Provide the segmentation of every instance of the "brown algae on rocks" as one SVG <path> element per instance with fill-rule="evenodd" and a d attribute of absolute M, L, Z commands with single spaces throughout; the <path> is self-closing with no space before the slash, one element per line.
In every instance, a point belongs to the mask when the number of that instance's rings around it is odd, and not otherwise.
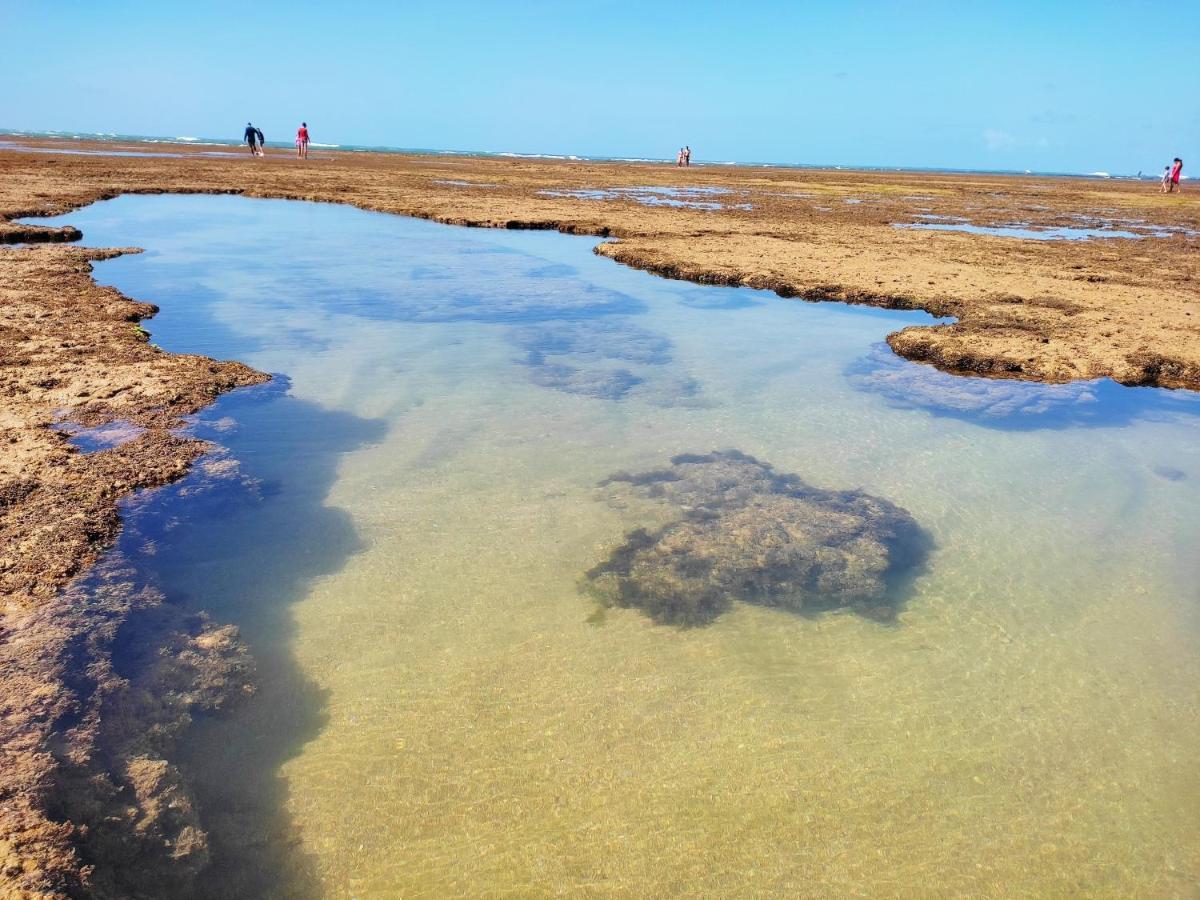
<path fill-rule="evenodd" d="M 884 621 L 894 619 L 903 582 L 919 570 L 930 548 L 929 537 L 905 509 L 861 491 L 830 491 L 811 487 L 797 476 L 776 472 L 773 467 L 737 450 L 673 457 L 670 468 L 638 474 L 618 473 L 600 485 L 672 505 L 682 516 L 655 530 L 636 528 L 610 556 L 585 574 L 586 586 L 605 606 L 638 607 L 656 622 L 687 627 L 710 624 L 737 600 L 806 614 L 844 608 Z"/>

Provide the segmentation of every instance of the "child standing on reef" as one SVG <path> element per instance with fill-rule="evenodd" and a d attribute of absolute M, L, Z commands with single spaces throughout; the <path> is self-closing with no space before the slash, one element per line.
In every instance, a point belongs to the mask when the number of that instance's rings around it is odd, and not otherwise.
<path fill-rule="evenodd" d="M 1165 193 L 1169 192 L 1171 182 L 1170 167 L 1169 165 L 1165 166 L 1161 180 L 1160 192 Z"/>
<path fill-rule="evenodd" d="M 309 135 L 306 123 L 303 122 L 298 130 L 296 139 L 297 153 L 297 158 L 307 158 L 309 139 Z"/>

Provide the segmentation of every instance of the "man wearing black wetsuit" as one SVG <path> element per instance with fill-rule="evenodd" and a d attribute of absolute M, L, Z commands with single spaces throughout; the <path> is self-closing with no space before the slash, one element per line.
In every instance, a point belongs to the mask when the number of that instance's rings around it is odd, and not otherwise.
<path fill-rule="evenodd" d="M 257 151 L 256 152 L 257 131 L 252 124 L 248 122 L 244 134 L 244 138 L 252 155 L 256 155 Z"/>

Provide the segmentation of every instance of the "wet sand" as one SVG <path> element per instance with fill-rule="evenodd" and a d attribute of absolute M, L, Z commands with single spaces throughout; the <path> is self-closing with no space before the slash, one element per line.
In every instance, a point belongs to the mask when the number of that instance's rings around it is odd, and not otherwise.
<path fill-rule="evenodd" d="M 458 224 L 558 230 L 615 237 L 599 251 L 619 261 L 672 277 L 773 289 L 785 296 L 851 301 L 958 316 L 958 325 L 908 328 L 888 341 L 903 355 L 952 371 L 1054 381 L 1109 376 L 1125 383 L 1195 388 L 1200 384 L 1197 236 L 1200 202 L 1191 195 L 1160 196 L 1153 185 L 1030 177 L 956 176 L 602 164 L 505 159 L 322 153 L 301 164 L 282 151 L 261 160 L 210 157 L 174 146 L 163 159 L 0 152 L 0 217 L 58 214 L 121 192 L 216 192 L 338 202 Z M 223 392 L 265 378 L 242 365 L 163 353 L 149 344 L 138 323 L 154 311 L 91 281 L 89 263 L 106 253 L 69 246 L 74 233 L 3 223 L 0 241 L 32 245 L 0 250 L 0 389 L 5 399 L 0 417 L 0 587 L 5 596 L 0 664 L 5 686 L 2 741 L 8 761 L 0 777 L 0 885 L 33 894 L 103 890 L 105 859 L 93 858 L 98 846 L 171 873 L 204 865 L 203 836 L 184 854 L 177 839 L 189 825 L 158 828 L 165 807 L 187 794 L 167 763 L 171 743 L 132 746 L 129 733 L 219 707 L 247 689 L 235 634 L 160 614 L 161 598 L 123 596 L 120 573 L 99 573 L 115 586 L 101 607 L 77 608 L 64 590 L 110 544 L 119 527 L 118 501 L 133 491 L 175 479 L 204 449 L 200 442 L 171 436 L 173 426 Z M 175 708 L 121 716 L 122 728 L 108 725 L 134 688 L 150 692 L 179 673 L 113 671 L 111 652 L 133 613 L 152 620 L 154 642 L 189 662 L 192 688 Z M 1123 229 L 1153 227 L 1170 236 L 1086 241 L 1034 241 L 893 227 L 935 221 L 921 216 L 952 216 L 985 226 L 1076 227 L 1086 215 Z M 50 425 L 64 420 L 90 425 L 122 421 L 146 431 L 111 454 L 84 455 Z M 75 819 L 116 819 L 112 840 L 97 846 Z M 115 801 L 120 786 L 131 784 L 139 802 L 130 810 Z M 598 200 L 565 192 L 603 190 Z M 683 191 L 643 191 L 657 185 Z"/>

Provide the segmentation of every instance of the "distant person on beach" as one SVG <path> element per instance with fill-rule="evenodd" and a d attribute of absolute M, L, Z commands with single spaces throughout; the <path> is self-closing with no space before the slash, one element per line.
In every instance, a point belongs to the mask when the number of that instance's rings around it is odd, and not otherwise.
<path fill-rule="evenodd" d="M 254 130 L 257 139 L 258 147 L 258 155 L 265 157 L 265 137 L 262 131 L 256 127 Z"/>
<path fill-rule="evenodd" d="M 683 163 L 685 167 L 690 167 L 690 161 L 691 153 L 690 146 L 686 146 L 683 150 Z"/>
<path fill-rule="evenodd" d="M 1160 184 L 1160 192 L 1165 193 L 1169 192 L 1171 183 L 1170 165 L 1164 166 L 1164 167 L 1164 169 Z"/>
<path fill-rule="evenodd" d="M 1170 186 L 1170 191 L 1181 190 L 1180 184 L 1182 168 L 1183 164 L 1181 159 L 1177 157 L 1173 160 L 1173 165 L 1170 172 L 1171 185 Z"/>
<path fill-rule="evenodd" d="M 302 122 L 296 136 L 297 158 L 307 158 L 309 139 L 309 134 L 306 123 Z"/>
<path fill-rule="evenodd" d="M 244 139 L 247 144 L 252 155 L 257 155 L 257 151 L 256 144 L 258 132 L 252 124 L 248 122 L 244 132 Z"/>
<path fill-rule="evenodd" d="M 684 149 L 680 148 L 677 154 L 677 167 L 682 167 L 684 164 Z"/>

